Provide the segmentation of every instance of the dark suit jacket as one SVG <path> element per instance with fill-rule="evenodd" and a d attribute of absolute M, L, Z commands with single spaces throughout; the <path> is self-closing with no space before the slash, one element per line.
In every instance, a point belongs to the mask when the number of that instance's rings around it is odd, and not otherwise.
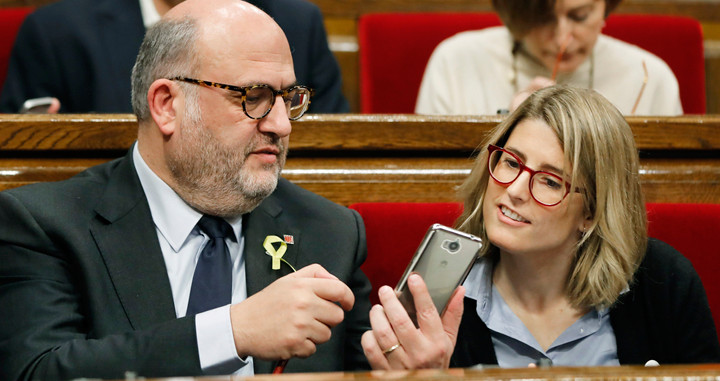
<path fill-rule="evenodd" d="M 63 0 L 38 9 L 27 17 L 20 29 L 10 59 L 7 78 L 0 94 L 0 112 L 16 113 L 26 99 L 55 95 L 61 102 L 61 112 L 70 113 L 132 113 L 130 97 L 130 78 L 133 65 L 145 32 L 138 0 Z M 292 53 L 297 81 L 316 90 L 309 109 L 310 113 L 326 113 L 349 112 L 349 107 L 342 93 L 340 69 L 328 46 L 322 16 L 317 6 L 305 0 L 249 0 L 273 17 L 286 34 Z"/>
<path fill-rule="evenodd" d="M 650 239 L 645 257 L 636 273 L 629 292 L 622 294 L 610 311 L 610 319 L 617 343 L 617 353 L 620 364 L 643 365 L 649 360 L 655 360 L 662 365 L 687 363 L 720 362 L 720 346 L 703 286 L 689 260 L 666 243 L 655 239 Z M 476 313 L 476 300 L 465 298 L 465 309 L 451 366 L 467 367 L 479 364 L 498 364 L 489 330 Z"/>
<path fill-rule="evenodd" d="M 148 205 L 129 153 L 125 158 L 94 167 L 67 181 L 39 184 L 0 192 L 0 379 L 64 379 L 85 377 L 122 378 L 127 369 L 148 377 L 201 375 L 193 316 L 176 319 L 169 280 Z M 360 345 L 360 336 L 369 326 L 368 317 L 370 284 L 359 268 L 366 256 L 364 227 L 358 214 L 281 179 L 275 192 L 246 217 L 244 225 L 247 285 L 250 296 L 290 270 L 271 271 L 271 259 L 261 246 L 266 235 L 292 234 L 296 243 L 289 246 L 284 257 L 297 268 L 318 262 L 353 289 L 356 300 L 353 310 L 346 313 L 344 322 L 333 329 L 331 341 L 318 346 L 317 353 L 306 359 L 290 359 L 286 372 L 355 370 L 368 367 Z M 269 373 L 272 363 L 256 360 L 255 373 Z"/>

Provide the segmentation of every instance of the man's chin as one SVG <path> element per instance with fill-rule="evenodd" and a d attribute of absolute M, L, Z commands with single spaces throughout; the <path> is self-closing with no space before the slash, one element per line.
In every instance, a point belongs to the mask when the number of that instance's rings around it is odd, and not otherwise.
<path fill-rule="evenodd" d="M 240 184 L 241 189 L 243 194 L 247 197 L 255 198 L 260 197 L 268 197 L 275 189 L 279 180 L 279 171 L 275 170 L 270 171 L 262 171 L 261 173 L 257 173 L 253 176 L 249 178 L 246 177 L 247 180 Z"/>

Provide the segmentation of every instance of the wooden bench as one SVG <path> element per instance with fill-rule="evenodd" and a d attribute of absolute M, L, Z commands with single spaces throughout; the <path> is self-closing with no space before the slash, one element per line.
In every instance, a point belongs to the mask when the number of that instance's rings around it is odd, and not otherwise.
<path fill-rule="evenodd" d="M 500 117 L 434 117 L 410 115 L 310 115 L 294 123 L 290 146 L 291 150 L 283 176 L 304 187 L 343 205 L 359 202 L 440 202 L 455 201 L 455 188 L 468 174 L 472 164 L 471 154 L 486 133 L 500 121 Z M 91 166 L 122 156 L 136 139 L 136 121 L 133 115 L 93 114 L 89 115 L 0 115 L 0 190 L 41 181 L 54 181 L 68 178 Z M 641 179 L 647 202 L 720 203 L 720 115 L 705 115 L 664 118 L 628 117 L 641 153 Z"/>

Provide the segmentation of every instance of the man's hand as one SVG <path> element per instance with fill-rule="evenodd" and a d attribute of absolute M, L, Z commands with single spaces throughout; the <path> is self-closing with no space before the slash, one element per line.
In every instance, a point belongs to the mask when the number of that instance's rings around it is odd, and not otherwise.
<path fill-rule="evenodd" d="M 331 328 L 342 322 L 345 310 L 350 310 L 354 303 L 354 296 L 350 288 L 319 265 L 313 264 L 277 280 L 261 291 L 242 302 L 231 306 L 231 319 L 234 339 L 237 352 L 240 357 L 251 356 L 265 360 L 288 359 L 292 357 L 307 357 L 316 352 L 316 345 L 328 341 L 331 336 Z"/>
<path fill-rule="evenodd" d="M 419 329 L 415 327 L 404 308 L 391 288 L 387 286 L 381 287 L 378 293 L 382 305 L 374 305 L 370 312 L 372 330 L 364 333 L 361 341 L 366 357 L 374 369 L 406 369 L 429 368 L 447 368 L 456 342 L 459 326 L 463 312 L 464 287 L 460 286 L 452 296 L 443 318 L 439 316 L 424 282 L 419 275 L 413 274 L 408 279 L 408 285 L 414 299 Z"/>

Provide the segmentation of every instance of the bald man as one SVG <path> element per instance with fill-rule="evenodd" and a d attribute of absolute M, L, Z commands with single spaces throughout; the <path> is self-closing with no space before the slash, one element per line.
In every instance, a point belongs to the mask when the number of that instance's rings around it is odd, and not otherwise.
<path fill-rule="evenodd" d="M 132 73 L 133 107 L 139 121 L 138 140 L 125 157 L 93 168 L 69 180 L 28 186 L 0 193 L 0 339 L 0 379 L 124 378 L 126 370 L 148 377 L 267 373 L 286 359 L 288 372 L 330 371 L 367 369 L 359 338 L 368 327 L 370 284 L 359 268 L 366 256 L 363 222 L 357 214 L 278 178 L 286 158 L 292 121 L 303 115 L 311 92 L 296 82 L 289 45 L 280 27 L 258 8 L 238 0 L 188 0 L 169 11 L 146 35 Z"/>

